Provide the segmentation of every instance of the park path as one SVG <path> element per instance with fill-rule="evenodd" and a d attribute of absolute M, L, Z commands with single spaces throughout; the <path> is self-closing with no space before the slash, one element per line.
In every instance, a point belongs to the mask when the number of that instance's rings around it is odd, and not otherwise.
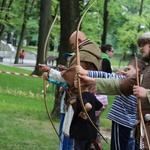
<path fill-rule="evenodd" d="M 33 71 L 36 64 L 36 53 L 32 52 L 28 52 L 27 50 L 24 60 L 24 61 L 23 65 L 22 63 L 14 64 L 14 61 L 15 59 L 13 54 L 10 58 L 6 58 L 4 57 L 2 62 L 0 62 L 0 64 L 11 66 L 12 66 L 25 69 L 32 70 Z"/>

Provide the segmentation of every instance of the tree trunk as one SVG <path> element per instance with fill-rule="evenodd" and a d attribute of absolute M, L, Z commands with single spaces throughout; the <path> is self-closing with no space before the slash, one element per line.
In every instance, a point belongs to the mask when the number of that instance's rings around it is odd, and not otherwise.
<path fill-rule="evenodd" d="M 141 0 L 139 12 L 139 16 L 143 15 L 142 14 L 143 6 L 143 1 L 145 0 Z M 142 31 L 141 30 L 141 24 L 139 24 L 138 28 L 138 32 Z"/>
<path fill-rule="evenodd" d="M 104 2 L 104 6 L 103 17 L 103 32 L 101 40 L 101 44 L 104 45 L 106 44 L 107 33 L 108 21 L 108 14 L 109 16 L 107 8 L 109 0 L 105 0 Z"/>
<path fill-rule="evenodd" d="M 5 24 L 1 25 L 0 36 L 0 41 L 2 39 L 4 31 L 5 31 L 5 25 L 3 25 Z M 6 8 L 6 0 L 3 0 L 2 5 L 1 11 L 5 10 L 4 8 Z M 7 8 L 9 11 L 12 5 L 13 1 L 14 0 L 10 0 L 9 4 Z M 8 21 L 9 17 L 6 13 L 5 20 L 6 21 Z M 1 12 L 1 13 L 2 13 L 3 12 Z"/>
<path fill-rule="evenodd" d="M 23 43 L 24 38 L 25 36 L 26 26 L 29 15 L 27 11 L 28 7 L 29 0 L 26 0 L 25 4 L 24 13 L 24 20 L 22 26 L 20 37 L 19 42 L 17 48 L 17 50 L 15 58 L 14 64 L 17 64 L 19 60 L 19 54 L 21 50 Z"/>
<path fill-rule="evenodd" d="M 48 32 L 52 22 L 51 15 L 51 0 L 41 0 L 40 9 L 40 17 L 39 28 L 38 43 L 38 49 L 37 56 L 36 65 L 35 69 L 32 74 L 41 75 L 41 72 L 39 71 L 38 64 L 41 63 L 45 63 L 44 60 L 44 58 L 47 56 L 44 56 L 44 49 L 45 43 L 47 36 Z"/>
<path fill-rule="evenodd" d="M 131 44 L 132 49 L 131 47 L 132 55 L 133 57 L 136 52 L 137 55 L 138 49 L 137 45 L 133 44 Z M 143 6 L 143 1 L 145 0 L 141 0 L 139 12 L 139 16 L 143 15 L 142 14 Z M 138 26 L 137 32 L 138 31 L 139 33 L 142 29 L 141 26 L 141 22 Z"/>

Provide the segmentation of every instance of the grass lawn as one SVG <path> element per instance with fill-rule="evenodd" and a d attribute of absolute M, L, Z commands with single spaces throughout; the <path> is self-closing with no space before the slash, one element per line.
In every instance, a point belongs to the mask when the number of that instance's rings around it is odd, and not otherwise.
<path fill-rule="evenodd" d="M 47 117 L 46 110 L 45 112 L 44 104 L 42 100 L 31 99 L 31 98 L 18 97 L 11 95 L 5 94 L 1 94 L 0 107 L 1 105 L 0 114 L 0 125 L 1 123 L 0 130 L 0 149 L 3 150 L 35 150 L 33 149 L 40 150 L 50 150 L 48 149 L 56 150 L 58 147 L 58 139 Z M 58 128 L 58 122 L 55 122 L 55 124 Z"/>
<path fill-rule="evenodd" d="M 43 88 L 43 82 L 42 78 L 37 78 L 20 76 L 4 74 L 0 74 L 0 131 L 0 150 L 35 150 L 33 149 L 40 150 L 50 150 L 48 149 L 54 150 L 58 149 L 58 143 L 59 141 L 48 119 L 43 99 L 41 92 Z M 7 66 L 0 65 L 0 70 L 17 72 L 30 74 L 30 71 Z M 48 105 L 51 112 L 54 102 L 54 93 L 55 92 L 51 91 L 52 87 L 51 84 L 47 93 Z M 54 118 L 54 123 L 57 129 L 59 125 L 58 119 Z"/>
<path fill-rule="evenodd" d="M 26 51 L 31 51 L 37 53 L 38 48 L 35 46 L 25 46 L 22 48 Z M 55 53 L 55 54 L 57 57 L 59 53 L 55 51 L 56 52 L 52 51 L 48 51 L 47 56 L 52 55 Z"/>
<path fill-rule="evenodd" d="M 0 150 L 35 150 L 33 149 L 40 150 L 57 150 L 59 141 L 49 120 L 46 112 L 44 103 L 43 98 L 43 94 L 41 94 L 43 87 L 43 79 L 41 78 L 26 77 L 22 76 L 4 74 L 0 74 L 0 132 Z M 101 117 L 101 127 L 107 129 L 111 129 L 111 120 L 105 119 L 111 107 L 113 100 L 113 96 L 109 96 L 109 104 L 107 108 L 104 112 Z M 29 74 L 32 73 L 28 70 L 22 69 L 1 65 L 0 66 L 0 70 L 6 71 L 10 71 Z M 54 93 L 52 89 L 52 85 L 50 85 L 49 89 L 48 87 L 47 98 L 50 112 L 53 108 L 54 100 Z M 109 150 L 110 145 L 103 142 L 103 150 Z M 57 130 L 59 126 L 59 122 L 58 118 L 53 118 Z"/>

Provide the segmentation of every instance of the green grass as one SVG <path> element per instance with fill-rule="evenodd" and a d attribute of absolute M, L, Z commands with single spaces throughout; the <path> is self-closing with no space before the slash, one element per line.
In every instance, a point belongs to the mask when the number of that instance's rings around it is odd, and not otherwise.
<path fill-rule="evenodd" d="M 36 149 L 37 150 L 46 150 L 50 149 L 55 150 L 58 148 L 58 139 L 47 117 L 46 110 L 45 112 L 44 104 L 42 100 L 38 100 L 20 97 L 18 97 L 10 95 L 1 94 L 0 97 L 1 97 L 0 104 L 1 107 L 0 112 L 0 125 L 1 123 L 0 130 L 0 149 L 3 150 L 28 150 L 28 149 L 32 150 Z M 55 124 L 58 128 L 58 123 L 55 122 Z"/>
<path fill-rule="evenodd" d="M 105 130 L 106 131 L 107 129 L 107 133 L 109 131 L 110 133 L 111 125 L 111 120 L 107 119 L 107 116 L 111 108 L 112 102 L 113 104 L 114 96 L 108 96 L 108 103 L 107 107 L 103 113 L 101 114 L 100 121 L 100 125 L 101 129 Z M 104 142 L 104 139 L 102 143 L 103 150 L 109 150 L 110 148 L 110 140 L 105 137 L 105 135 L 103 135 L 104 137 L 108 142 L 108 144 Z"/>
<path fill-rule="evenodd" d="M 59 141 L 48 119 L 43 100 L 43 94 L 41 94 L 43 87 L 43 79 L 41 78 L 28 77 L 13 75 L 4 74 L 0 74 L 0 132 L 0 150 L 28 150 L 28 149 L 32 150 L 36 149 L 37 150 L 57 150 Z M 110 109 L 111 105 L 113 101 L 113 96 L 109 96 L 109 104 L 107 108 L 103 113 L 101 117 L 101 127 L 107 129 L 111 129 L 111 120 L 105 119 Z M 0 70 L 16 72 L 29 74 L 32 72 L 27 70 L 8 66 L 0 65 Z M 52 85 L 49 86 L 47 93 L 47 98 L 50 112 L 53 108 L 54 102 L 54 91 L 52 91 Z M 108 150 L 110 145 L 103 142 L 103 150 Z M 59 123 L 58 118 L 53 118 L 55 124 L 58 130 Z"/>
<path fill-rule="evenodd" d="M 28 150 L 28 149 L 32 150 L 36 149 L 37 150 L 50 150 L 48 149 L 54 150 L 58 149 L 58 143 L 59 141 L 48 119 L 43 99 L 43 94 L 40 93 L 43 89 L 43 82 L 42 78 L 38 78 L 19 76 L 16 75 L 0 74 L 0 131 L 0 150 Z M 54 93 L 52 90 L 52 86 L 51 84 L 47 92 L 47 96 L 49 109 L 51 111 L 53 107 L 54 103 Z M 24 69 L 20 69 L 8 66 L 0 65 L 0 70 L 17 72 L 30 74 L 31 72 Z M 58 129 L 59 122 L 54 117 L 54 123 Z"/>
<path fill-rule="evenodd" d="M 35 46 L 25 46 L 22 48 L 26 51 L 32 51 L 36 53 L 37 53 L 37 47 Z M 48 51 L 48 52 L 47 56 L 52 55 L 54 54 L 54 51 Z M 58 57 L 58 52 L 55 52 L 56 57 L 57 55 Z"/>
<path fill-rule="evenodd" d="M 27 74 L 31 74 L 32 72 L 28 70 L 19 68 L 11 67 L 13 66 L 8 66 L 0 64 L 0 70 L 2 71 L 15 72 Z"/>
<path fill-rule="evenodd" d="M 37 49 L 39 49 L 35 46 L 23 46 L 23 49 L 26 51 L 33 51 L 37 53 Z"/>
<path fill-rule="evenodd" d="M 103 127 L 109 129 L 111 128 L 111 122 L 108 118 L 107 120 L 108 111 L 109 112 L 114 99 L 114 96 L 108 96 L 108 103 L 110 104 L 108 104 L 106 109 L 105 110 L 102 114 L 100 120 L 101 127 Z"/>

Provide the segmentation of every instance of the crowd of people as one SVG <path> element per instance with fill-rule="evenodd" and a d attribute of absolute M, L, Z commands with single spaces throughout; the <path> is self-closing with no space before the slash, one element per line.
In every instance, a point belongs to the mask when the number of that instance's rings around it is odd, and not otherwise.
<path fill-rule="evenodd" d="M 103 148 L 99 142 L 96 129 L 92 125 L 89 120 L 80 102 L 80 100 L 77 83 L 79 77 L 81 82 L 79 82 L 81 87 L 83 100 L 83 104 L 85 109 L 91 118 L 93 122 L 99 126 L 99 119 L 97 119 L 102 111 L 107 108 L 107 101 L 105 104 L 96 96 L 104 94 L 109 95 L 116 95 L 113 102 L 111 109 L 108 115 L 108 119 L 112 120 L 111 143 L 110 150 L 138 150 L 141 145 L 140 121 L 141 117 L 139 117 L 138 105 L 140 100 L 142 110 L 143 118 L 150 113 L 150 85 L 149 81 L 150 75 L 150 32 L 147 32 L 138 38 L 138 45 L 142 56 L 142 60 L 134 60 L 130 62 L 125 69 L 117 74 L 112 73 L 112 70 L 109 58 L 113 57 L 114 51 L 114 47 L 108 44 L 102 45 L 100 49 L 95 42 L 90 41 L 83 32 L 79 31 L 78 34 L 78 45 L 76 43 L 76 31 L 71 34 L 69 41 L 71 45 L 73 52 L 76 53 L 77 46 L 78 46 L 80 55 L 80 67 L 76 62 L 76 55 L 71 55 L 68 61 L 67 66 L 58 65 L 57 70 L 49 67 L 43 64 L 39 64 L 40 71 L 42 71 L 44 79 L 49 80 L 47 79 L 51 78 L 62 83 L 66 83 L 66 88 L 64 88 L 65 93 L 62 97 L 64 109 L 64 118 L 61 122 L 60 134 L 66 136 L 72 142 L 69 142 L 70 146 L 68 146 L 67 150 L 90 150 L 93 149 L 100 150 Z M 142 145 L 144 145 L 144 149 L 150 149 L 149 144 L 149 140 L 144 136 Z M 150 138 L 149 121 L 145 120 L 146 131 L 143 131 L 148 134 L 148 138 Z M 70 119 L 66 119 L 68 118 L 69 110 L 72 115 Z M 61 139 L 64 140 L 63 145 L 67 147 L 67 143 L 65 142 L 65 138 Z M 65 150 L 62 145 L 61 145 L 59 150 Z M 137 86 L 137 81 L 140 80 L 140 85 Z M 106 70 L 105 66 L 109 66 L 109 69 Z M 65 131 L 66 125 L 69 131 Z M 139 76 L 136 76 L 137 72 L 139 73 Z M 96 115 L 97 110 L 99 115 Z"/>

